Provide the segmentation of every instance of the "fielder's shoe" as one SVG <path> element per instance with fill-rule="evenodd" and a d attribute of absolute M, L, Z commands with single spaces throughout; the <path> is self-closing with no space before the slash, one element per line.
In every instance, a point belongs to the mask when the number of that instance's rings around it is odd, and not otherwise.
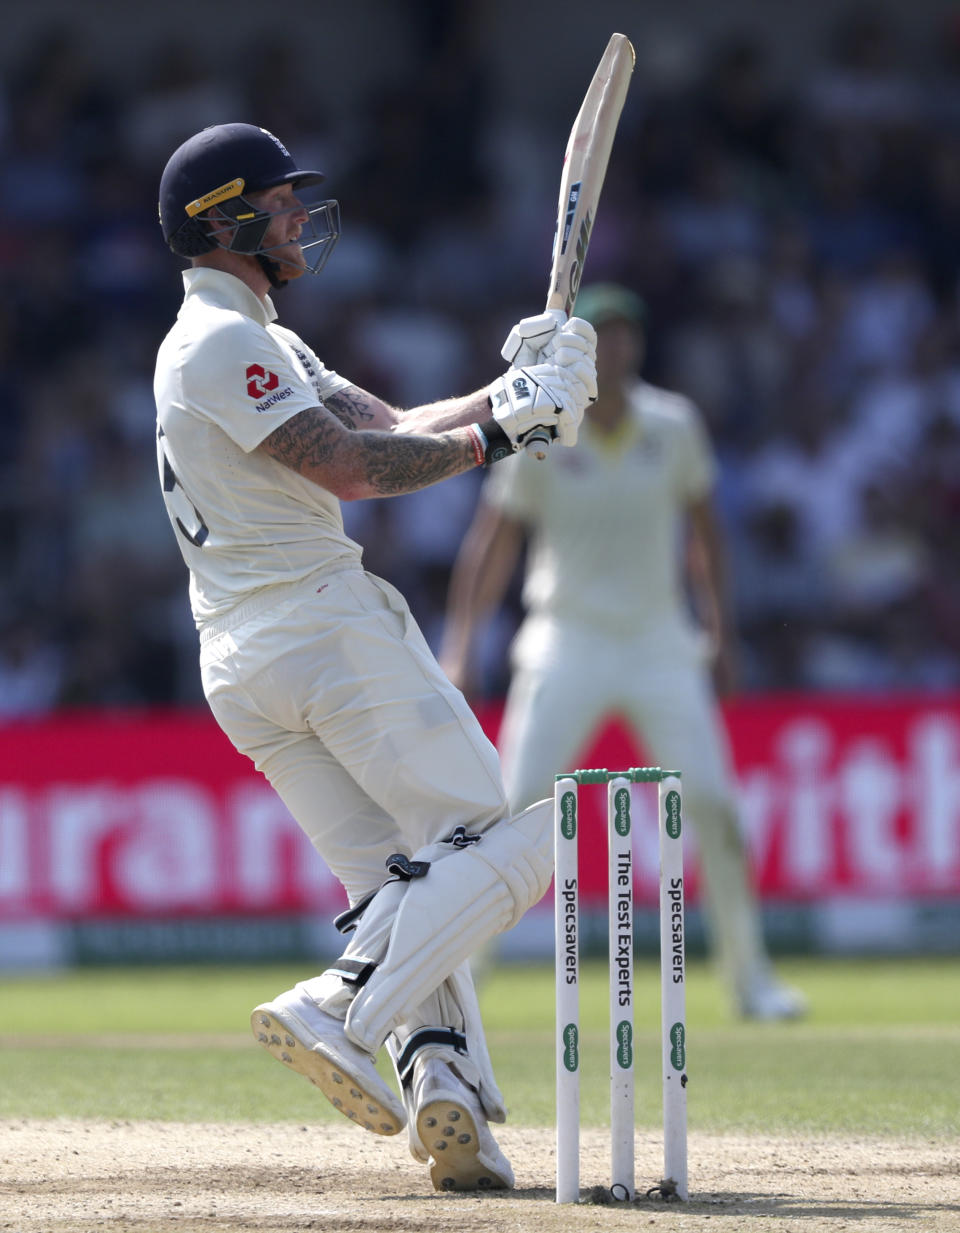
<path fill-rule="evenodd" d="M 760 1021 L 778 1021 L 803 1018 L 808 1013 L 808 1003 L 804 995 L 797 990 L 781 984 L 773 979 L 757 985 L 741 998 L 741 1013 L 744 1018 Z"/>
<path fill-rule="evenodd" d="M 374 1059 L 346 1036 L 343 1023 L 320 1009 L 314 1001 L 298 986 L 255 1008 L 251 1017 L 251 1026 L 256 1039 L 277 1059 L 315 1084 L 339 1111 L 364 1128 L 376 1134 L 393 1135 L 402 1129 L 406 1120 L 403 1105 L 376 1069 Z"/>
<path fill-rule="evenodd" d="M 433 1058 L 416 1061 L 411 1087 L 405 1095 L 409 1116 L 408 1122 L 411 1152 L 418 1161 L 429 1164 L 434 1188 L 441 1191 L 463 1191 L 508 1189 L 514 1186 L 513 1170 L 494 1139 L 477 1095 L 445 1061 Z"/>

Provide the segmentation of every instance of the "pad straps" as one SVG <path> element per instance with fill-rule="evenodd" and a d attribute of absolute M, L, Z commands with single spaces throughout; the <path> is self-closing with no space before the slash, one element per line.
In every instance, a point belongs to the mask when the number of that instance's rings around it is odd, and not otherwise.
<path fill-rule="evenodd" d="M 382 887 L 390 882 L 399 881 L 408 881 L 426 876 L 430 868 L 430 862 L 412 860 L 399 852 L 388 857 L 386 863 L 387 872 L 393 875 L 380 886 L 367 894 L 353 906 L 335 917 L 333 923 L 337 930 L 343 934 L 347 934 L 355 930 L 362 915 Z M 482 835 L 467 833 L 465 826 L 459 825 L 442 842 L 448 843 L 459 850 L 481 841 Z"/>
<path fill-rule="evenodd" d="M 352 907 L 339 914 L 334 918 L 333 923 L 336 929 L 343 934 L 347 934 L 355 930 L 361 917 L 378 892 L 379 887 L 366 895 Z"/>
<path fill-rule="evenodd" d="M 340 957 L 334 964 L 327 968 L 325 974 L 332 974 L 358 989 L 365 985 L 376 969 L 377 964 L 371 961 L 361 961 Z"/>
<path fill-rule="evenodd" d="M 426 876 L 431 862 L 411 860 L 402 854 L 397 853 L 390 856 L 386 862 L 386 868 L 393 876 L 362 898 L 351 908 L 346 910 L 335 917 L 333 923 L 337 930 L 343 934 L 347 934 L 355 930 L 364 912 L 382 887 L 392 882 L 407 881 Z"/>
<path fill-rule="evenodd" d="M 467 1050 L 467 1040 L 464 1034 L 449 1028 L 426 1027 L 415 1032 L 410 1036 L 395 1062 L 397 1073 L 403 1087 L 409 1087 L 412 1077 L 414 1062 L 417 1054 L 426 1047 L 439 1045 L 452 1047 L 456 1052 L 466 1056 Z"/>
<path fill-rule="evenodd" d="M 333 923 L 339 932 L 346 934 L 355 931 L 363 914 L 380 891 L 390 883 L 408 882 L 425 877 L 431 866 L 430 861 L 414 860 L 401 853 L 394 853 L 386 859 L 386 871 L 391 875 L 380 886 L 366 895 L 353 906 L 336 916 Z M 367 959 L 353 959 L 342 956 L 325 971 L 335 975 L 358 990 L 366 984 L 376 969 L 378 963 Z M 463 825 L 456 827 L 442 842 L 459 849 L 471 846 L 480 841 L 482 835 L 468 833 Z M 465 1039 L 448 1029 L 430 1029 L 438 1031 L 444 1031 L 462 1041 L 465 1053 Z M 451 1044 L 457 1049 L 456 1041 L 445 1038 L 438 1042 L 424 1042 Z M 417 1033 L 413 1039 L 418 1039 L 422 1033 Z"/>

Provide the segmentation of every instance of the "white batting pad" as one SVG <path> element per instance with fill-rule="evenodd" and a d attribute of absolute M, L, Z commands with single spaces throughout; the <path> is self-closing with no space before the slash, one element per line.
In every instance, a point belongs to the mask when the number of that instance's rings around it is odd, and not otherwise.
<path fill-rule="evenodd" d="M 404 883 L 392 883 L 376 896 L 364 913 L 344 958 L 378 964 L 371 976 L 356 994 L 347 1013 L 346 1030 L 355 1041 L 375 1055 L 388 1035 L 407 1019 L 433 990 L 489 938 L 515 925 L 527 909 L 541 898 L 549 886 L 553 865 L 553 803 L 550 799 L 534 804 L 515 817 L 495 823 L 471 846 L 460 848 L 444 843 L 430 845 L 417 853 L 414 859 L 432 862 L 427 876 Z"/>

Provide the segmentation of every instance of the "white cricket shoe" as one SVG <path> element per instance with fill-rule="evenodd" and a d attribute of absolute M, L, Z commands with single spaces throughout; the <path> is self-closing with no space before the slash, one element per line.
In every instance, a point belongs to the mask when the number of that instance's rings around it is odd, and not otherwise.
<path fill-rule="evenodd" d="M 740 1007 L 742 1017 L 759 1021 L 779 1021 L 803 1018 L 808 1013 L 808 1003 L 806 997 L 799 991 L 771 979 L 754 986 L 747 994 L 741 996 Z"/>
<path fill-rule="evenodd" d="M 362 1127 L 376 1134 L 393 1135 L 403 1129 L 406 1119 L 403 1105 L 376 1069 L 374 1059 L 346 1036 L 343 1022 L 323 1011 L 299 986 L 258 1007 L 251 1014 L 251 1026 L 255 1037 L 273 1056 L 317 1086 L 339 1111 Z"/>
<path fill-rule="evenodd" d="M 429 1164 L 432 1182 L 437 1191 L 464 1191 L 510 1189 L 515 1185 L 513 1170 L 494 1139 L 476 1092 L 462 1080 L 448 1063 L 437 1057 L 415 1062 L 411 1088 L 405 1094 L 408 1112 L 408 1126 L 411 1152 L 418 1161 Z"/>

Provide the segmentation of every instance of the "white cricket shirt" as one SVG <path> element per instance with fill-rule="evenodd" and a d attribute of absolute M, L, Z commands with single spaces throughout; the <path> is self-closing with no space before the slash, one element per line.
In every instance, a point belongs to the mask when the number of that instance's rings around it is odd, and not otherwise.
<path fill-rule="evenodd" d="M 610 442 L 583 421 L 576 448 L 553 447 L 542 462 L 521 453 L 491 469 L 483 495 L 491 504 L 525 525 L 530 537 L 523 597 L 529 615 L 574 621 L 599 634 L 630 637 L 672 622 L 689 622 L 679 567 L 686 507 L 710 492 L 714 478 L 714 457 L 698 413 L 687 398 L 639 381 L 630 393 L 629 420 Z"/>
<path fill-rule="evenodd" d="M 158 350 L 154 387 L 157 415 L 158 464 L 166 507 L 190 575 L 190 602 L 198 628 L 264 588 L 298 581 L 329 565 L 359 561 L 362 549 L 344 533 L 339 499 L 255 448 L 275 429 L 297 413 L 319 405 L 325 397 L 352 384 L 326 368 L 295 333 L 276 324 L 273 303 L 261 301 L 240 279 L 215 269 L 191 269 L 184 272 L 185 297 L 175 323 Z"/>

